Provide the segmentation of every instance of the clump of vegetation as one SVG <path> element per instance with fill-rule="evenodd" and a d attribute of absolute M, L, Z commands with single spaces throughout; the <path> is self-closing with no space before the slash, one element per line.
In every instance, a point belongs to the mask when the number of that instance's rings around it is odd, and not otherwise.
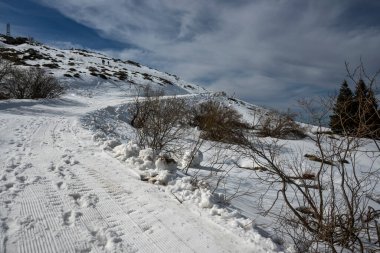
<path fill-rule="evenodd" d="M 57 63 L 47 63 L 45 64 L 41 65 L 43 66 L 51 69 L 55 69 L 59 68 L 59 65 Z"/>
<path fill-rule="evenodd" d="M 291 112 L 282 113 L 275 111 L 271 111 L 264 116 L 259 119 L 259 122 L 257 127 L 258 131 L 258 135 L 261 137 L 272 137 L 282 139 L 301 139 L 306 137 L 305 130 L 299 124 L 295 122 L 294 117 L 295 119 L 295 114 L 289 113 Z"/>
<path fill-rule="evenodd" d="M 99 72 L 97 68 L 92 66 L 91 66 L 87 68 L 89 69 L 88 70 L 91 72 Z"/>
<path fill-rule="evenodd" d="M 168 85 L 174 85 L 172 82 L 166 79 L 159 77 L 157 78 L 163 83 L 161 84 Z"/>
<path fill-rule="evenodd" d="M 20 45 L 26 43 L 30 40 L 29 39 L 25 37 L 14 37 L 16 38 L 9 36 L 3 36 L 4 39 L 5 37 L 5 41 L 2 41 L 5 43 L 11 45 L 17 45 L 15 46 Z"/>
<path fill-rule="evenodd" d="M 147 86 L 143 90 L 144 98 L 140 101 L 137 97 L 136 101 L 129 111 L 131 115 L 131 119 L 130 123 L 137 131 L 137 138 L 140 146 L 145 148 L 148 147 L 158 151 L 164 150 L 168 152 L 172 151 L 175 145 L 175 142 L 184 137 L 186 131 L 183 122 L 187 115 L 187 106 L 185 100 L 176 97 L 172 98 L 163 98 L 164 92 L 161 90 L 154 90 Z"/>
<path fill-rule="evenodd" d="M 21 60 L 22 53 L 14 49 L 10 48 L 0 48 L 0 57 L 4 60 L 11 62 L 16 65 L 26 65 L 25 61 L 22 58 Z"/>
<path fill-rule="evenodd" d="M 52 98 L 57 97 L 62 94 L 64 90 L 55 77 L 48 74 L 42 69 L 33 67 L 25 69 L 21 68 L 16 68 L 9 61 L 0 60 L 0 91 L 2 99 L 7 99 L 11 98 L 22 99 L 28 98 L 32 99 L 45 98 Z"/>
<path fill-rule="evenodd" d="M 106 75 L 102 73 L 100 73 L 97 75 L 101 78 L 106 80 L 107 79 L 108 79 Z"/>
<path fill-rule="evenodd" d="M 250 128 L 248 124 L 242 121 L 242 116 L 234 109 L 216 101 L 211 100 L 200 104 L 193 109 L 193 118 L 191 124 L 198 127 L 201 131 L 201 138 L 209 140 L 227 143 L 237 144 L 243 141 L 242 135 L 242 131 Z"/>
<path fill-rule="evenodd" d="M 152 76 L 146 73 L 144 73 L 142 74 L 144 79 L 146 80 L 153 81 Z"/>
<path fill-rule="evenodd" d="M 133 65 L 137 67 L 141 67 L 141 65 L 139 63 L 129 60 L 126 62 L 131 65 Z"/>
<path fill-rule="evenodd" d="M 119 72 L 115 72 L 114 74 L 118 79 L 122 81 L 123 80 L 125 80 L 129 77 L 128 76 L 127 72 L 123 71 L 117 71 Z"/>

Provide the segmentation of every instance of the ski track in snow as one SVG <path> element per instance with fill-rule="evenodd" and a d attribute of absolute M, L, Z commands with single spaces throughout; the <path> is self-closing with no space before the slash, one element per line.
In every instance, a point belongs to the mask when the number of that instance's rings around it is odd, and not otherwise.
<path fill-rule="evenodd" d="M 40 113 L 29 116 L 27 111 L 18 115 L 4 113 L 0 115 L 0 130 L 3 134 L 0 151 L 3 161 L 0 172 L 0 252 L 184 252 L 250 252 L 250 245 L 242 239 L 223 229 L 205 218 L 197 216 L 168 196 L 160 186 L 146 184 L 135 179 L 120 162 L 108 155 L 92 141 L 90 133 L 80 127 L 77 117 L 51 113 Z M 259 246 L 253 252 L 260 252 Z"/>

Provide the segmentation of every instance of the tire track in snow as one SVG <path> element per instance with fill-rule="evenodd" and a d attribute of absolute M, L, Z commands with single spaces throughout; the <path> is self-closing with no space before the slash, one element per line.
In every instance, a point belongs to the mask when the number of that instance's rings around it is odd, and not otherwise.
<path fill-rule="evenodd" d="M 86 237 L 81 235 L 81 231 L 74 226 L 66 228 L 62 226 L 62 222 L 59 218 L 62 214 L 62 208 L 70 209 L 69 205 L 60 199 L 54 188 L 53 188 L 49 179 L 44 178 L 37 183 L 28 186 L 27 190 L 19 199 L 20 210 L 15 209 L 11 215 L 19 218 L 18 230 L 14 235 L 19 243 L 17 245 L 17 252 L 89 252 L 89 247 L 79 245 L 75 242 L 85 241 Z M 43 147 L 49 144 L 45 141 L 49 128 L 52 124 L 43 124 L 45 119 L 43 119 L 36 124 L 30 123 L 31 131 L 25 133 L 29 142 L 25 143 L 26 147 L 34 147 L 33 153 L 37 157 L 39 152 L 43 151 Z M 45 173 L 38 167 L 34 172 L 35 175 L 44 175 Z M 23 219 L 30 220 L 26 224 Z M 15 240 L 8 245 L 13 246 Z"/>
<path fill-rule="evenodd" d="M 163 207 L 159 200 L 154 200 L 151 204 L 138 200 L 138 193 L 128 192 L 120 180 L 115 180 L 115 174 L 112 169 L 117 170 L 121 177 L 130 182 L 131 187 L 145 187 L 144 183 L 134 180 L 123 169 L 127 170 L 116 160 L 101 151 L 76 123 L 76 119 L 53 116 L 43 116 L 39 118 L 31 118 L 24 125 L 22 131 L 13 136 L 15 146 L 8 150 L 13 157 L 17 157 L 15 165 L 26 164 L 39 164 L 26 170 L 29 181 L 35 177 L 35 181 L 25 184 L 25 189 L 13 200 L 11 212 L 8 216 L 18 218 L 15 231 L 10 234 L 11 241 L 7 241 L 4 245 L 16 252 L 108 252 L 225 252 L 223 248 L 216 245 L 215 240 L 192 233 L 188 234 L 188 229 L 202 233 L 208 229 L 199 227 L 200 222 L 193 222 L 196 217 L 189 215 L 193 218 L 185 217 L 185 212 L 180 216 L 173 211 L 166 209 L 170 215 L 176 216 L 175 223 L 184 222 L 183 231 L 177 226 L 173 228 L 167 221 L 167 214 L 155 209 Z M 208 241 L 212 242 L 214 249 L 208 250 Z M 21 142 L 23 146 L 17 147 Z"/>
<path fill-rule="evenodd" d="M 7 148 L 2 155 L 10 157 L 8 160 L 3 162 L 0 168 L 0 215 L 0 231 L 1 229 L 0 238 L 0 252 L 12 252 L 13 246 L 15 245 L 9 245 L 9 241 L 13 238 L 8 234 L 17 224 L 18 215 L 12 215 L 12 212 L 17 209 L 19 205 L 14 203 L 15 201 L 28 185 L 33 183 L 34 179 L 24 175 L 24 172 L 34 169 L 32 163 L 28 162 L 24 159 L 28 154 L 28 143 L 27 136 L 31 130 L 26 126 L 29 125 L 33 125 L 36 120 L 28 120 L 26 125 L 21 123 L 22 122 L 19 118 L 15 119 L 11 118 L 12 119 L 4 120 L 5 124 L 15 126 L 6 131 L 10 131 L 6 136 L 8 143 Z"/>
<path fill-rule="evenodd" d="M 54 204 L 57 206 L 64 206 L 60 203 L 56 204 L 56 198 L 65 199 L 70 202 L 68 210 L 63 213 L 64 217 L 64 225 L 67 225 L 75 227 L 81 227 L 78 232 L 86 232 L 90 238 L 89 240 L 94 248 L 98 247 L 101 251 L 105 250 L 109 243 L 109 241 L 118 243 L 121 241 L 114 235 L 114 231 L 107 228 L 112 227 L 112 225 L 106 222 L 108 217 L 105 218 L 103 214 L 98 210 L 97 212 L 88 212 L 85 208 L 83 211 L 78 203 L 78 199 L 91 190 L 77 178 L 75 173 L 68 168 L 77 164 L 69 161 L 72 158 L 70 150 L 64 150 L 63 153 L 60 167 L 61 171 L 60 172 L 63 180 L 67 186 L 67 190 L 62 192 L 59 196 L 51 196 L 53 191 L 51 189 L 47 192 L 48 202 Z M 74 224 L 67 222 L 70 218 L 72 213 L 80 213 L 79 217 L 74 217 L 75 221 Z M 126 248 L 128 252 L 137 251 L 139 248 L 132 248 L 128 245 L 121 245 Z M 43 135 L 44 137 L 49 136 L 50 129 L 49 131 L 43 131 L 39 136 Z M 47 171 L 54 172 L 56 169 L 53 164 Z M 81 240 L 75 238 L 71 238 L 69 241 L 77 242 Z M 153 249 L 145 252 L 155 252 L 157 249 Z M 53 132 L 60 128 L 53 127 L 52 132 Z M 133 245 L 133 241 L 130 239 L 130 245 Z M 81 211 L 79 212 L 73 211 L 77 209 Z M 81 223 L 77 224 L 77 218 Z M 79 234 L 76 230 L 73 234 Z M 38 143 L 39 137 L 36 143 Z M 99 229 L 99 223 L 101 224 Z M 43 150 L 43 145 L 41 147 Z M 55 175 L 50 173 L 51 175 Z"/>
<path fill-rule="evenodd" d="M 108 180 L 102 175 L 97 172 L 91 168 L 89 174 L 95 177 L 99 183 L 103 185 L 107 192 L 118 205 L 122 212 L 127 218 L 131 220 L 131 224 L 138 227 L 144 234 L 152 240 L 155 244 L 159 248 L 164 252 L 195 252 L 187 243 L 162 222 L 154 216 L 153 212 L 146 210 L 143 205 L 134 198 L 126 196 L 130 195 L 120 186 L 115 182 Z M 150 233 L 145 233 L 152 227 L 145 222 L 148 221 L 155 222 L 155 230 L 158 227 L 164 228 L 160 231 L 153 231 Z M 138 208 L 140 215 L 134 215 L 139 212 L 132 211 L 127 207 L 129 206 L 139 207 Z M 170 236 L 168 236 L 168 231 L 170 231 Z M 156 224 L 159 223 L 159 226 Z"/>
<path fill-rule="evenodd" d="M 78 206 L 83 214 L 82 219 L 92 233 L 104 233 L 110 237 L 104 240 L 110 240 L 117 243 L 121 243 L 121 246 L 126 248 L 130 252 L 135 252 L 139 251 L 144 252 L 165 252 L 165 251 L 157 247 L 154 241 L 147 237 L 137 224 L 132 221 L 128 214 L 123 211 L 119 205 L 107 191 L 101 188 L 96 190 L 92 190 L 91 193 L 96 195 L 100 199 L 98 204 L 90 203 L 90 206 L 83 206 L 83 198 L 89 195 L 89 191 L 82 190 L 88 188 L 86 184 L 83 183 L 83 181 L 78 179 L 78 175 L 76 174 L 74 182 L 70 182 L 68 188 L 75 190 L 74 192 L 78 195 L 75 201 Z M 91 175 L 84 175 L 80 173 L 79 178 L 86 178 L 86 183 L 91 182 Z M 97 188 L 95 184 L 93 189 Z"/>
<path fill-rule="evenodd" d="M 91 176 L 97 181 L 92 183 L 95 187 L 101 185 L 121 210 L 125 217 L 129 219 L 152 241 L 161 249 L 165 252 L 200 252 L 209 251 L 208 242 L 214 240 L 205 232 L 204 234 L 205 229 L 199 226 L 200 223 L 194 220 L 189 223 L 183 222 L 185 229 L 178 231 L 178 229 L 174 230 L 170 227 L 170 224 L 166 224 L 163 220 L 167 220 L 167 214 L 153 211 L 157 206 L 152 206 L 150 211 L 144 207 L 145 204 L 140 202 L 134 197 L 130 196 L 126 190 L 116 182 L 109 179 L 107 175 L 112 174 L 108 166 L 102 168 L 98 171 L 92 168 L 97 168 L 100 166 L 95 166 L 93 167 L 86 167 L 78 171 L 82 176 L 78 177 L 87 178 Z M 193 234 L 189 234 L 187 229 L 194 229 L 193 224 L 198 224 L 197 230 L 199 228 L 201 238 Z M 137 187 L 142 186 L 140 181 L 136 181 L 126 174 L 125 172 L 128 168 L 124 168 L 122 175 L 130 180 L 134 180 Z M 106 155 L 106 157 L 94 157 L 98 162 L 94 162 L 94 164 L 104 164 L 104 161 L 101 161 L 102 158 L 106 160 L 113 159 Z M 227 249 L 220 248 L 215 252 L 225 252 Z M 132 206 L 139 211 L 135 212 L 128 207 Z M 223 236 L 213 236 L 223 240 Z M 181 218 L 175 222 L 181 223 Z M 118 169 L 120 166 L 119 162 L 115 160 L 118 165 Z M 77 154 L 79 152 L 73 152 Z M 197 245 L 194 247 L 194 243 Z"/>

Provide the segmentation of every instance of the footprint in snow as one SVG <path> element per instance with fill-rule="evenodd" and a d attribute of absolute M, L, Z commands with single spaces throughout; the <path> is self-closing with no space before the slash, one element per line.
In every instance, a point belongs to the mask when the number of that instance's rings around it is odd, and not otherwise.
<path fill-rule="evenodd" d="M 16 176 L 17 181 L 21 182 L 19 183 L 24 183 L 26 181 L 27 177 L 25 176 Z"/>
<path fill-rule="evenodd" d="M 34 228 L 37 222 L 30 214 L 29 216 L 27 216 L 19 220 L 18 222 L 24 229 L 28 230 Z"/>
<path fill-rule="evenodd" d="M 80 205 L 79 201 L 81 197 L 82 196 L 78 193 L 72 193 L 67 196 L 73 197 L 71 198 L 74 200 L 75 204 Z"/>
<path fill-rule="evenodd" d="M 16 168 L 14 174 L 16 176 L 22 173 L 26 170 L 33 167 L 34 166 L 30 163 L 25 163 L 27 164 L 23 164 Z"/>
<path fill-rule="evenodd" d="M 90 207 L 95 208 L 98 202 L 99 202 L 99 198 L 96 194 L 92 193 L 93 194 L 90 194 L 82 199 L 81 204 L 82 207 Z"/>
<path fill-rule="evenodd" d="M 74 224 L 83 214 L 80 212 L 76 212 L 71 210 L 66 212 L 62 213 L 63 225 L 70 226 Z"/>
<path fill-rule="evenodd" d="M 55 167 L 54 163 L 51 162 L 51 163 L 48 168 L 48 171 L 55 171 L 56 169 L 56 165 Z"/>
<path fill-rule="evenodd" d="M 4 186 L 6 191 L 7 190 L 8 190 L 14 186 L 14 183 L 12 182 L 8 183 L 7 182 Z"/>
<path fill-rule="evenodd" d="M 61 182 L 56 183 L 57 188 L 60 190 L 66 188 L 66 184 L 64 182 L 60 181 Z"/>
<path fill-rule="evenodd" d="M 122 240 L 117 232 L 114 231 L 109 229 L 102 228 L 102 229 L 95 230 L 91 230 L 89 231 L 94 238 L 94 242 L 96 242 L 98 246 L 112 250 L 112 251 L 122 247 Z M 128 252 L 137 252 L 137 249 L 128 248 Z"/>

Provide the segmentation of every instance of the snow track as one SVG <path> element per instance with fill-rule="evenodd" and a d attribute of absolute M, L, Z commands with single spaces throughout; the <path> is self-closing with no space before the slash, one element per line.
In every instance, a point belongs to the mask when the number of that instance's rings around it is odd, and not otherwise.
<path fill-rule="evenodd" d="M 32 112 L 28 109 L 18 108 L 16 115 L 14 110 L 0 110 L 0 130 L 3 134 L 0 143 L 0 152 L 3 162 L 0 168 L 0 252 L 139 252 L 249 252 L 250 245 L 243 240 L 196 213 L 191 211 L 166 194 L 161 186 L 151 185 L 135 179 L 121 163 L 107 154 L 93 142 L 91 134 L 80 126 L 72 108 L 67 109 L 67 113 L 62 112 L 62 108 L 54 114 L 54 108 L 47 109 L 41 105 L 35 105 L 39 108 Z"/>

